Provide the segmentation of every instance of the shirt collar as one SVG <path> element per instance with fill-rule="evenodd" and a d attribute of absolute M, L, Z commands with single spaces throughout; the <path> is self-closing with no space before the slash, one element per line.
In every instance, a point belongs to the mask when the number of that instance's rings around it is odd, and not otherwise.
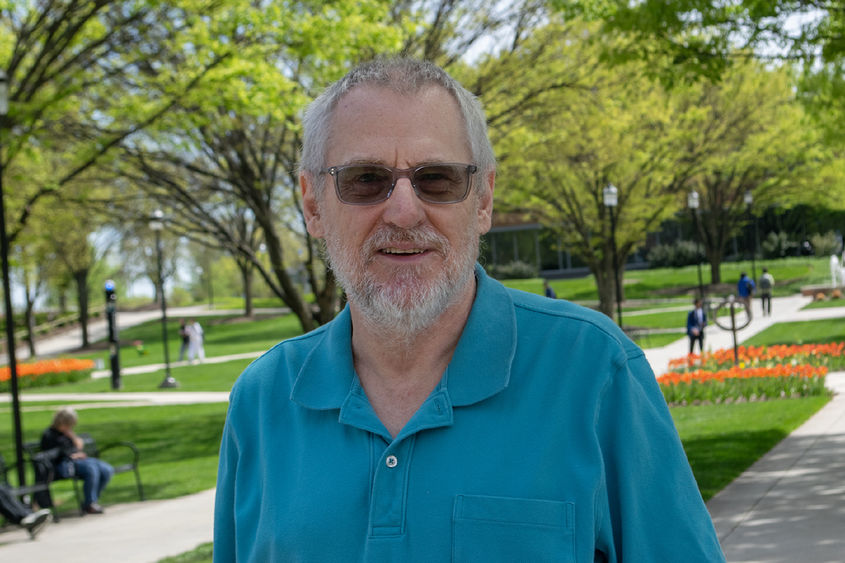
<path fill-rule="evenodd" d="M 512 300 L 504 286 L 488 277 L 480 265 L 475 266 L 477 285 L 475 300 L 460 340 L 439 389 L 447 392 L 453 406 L 466 406 L 486 399 L 507 387 L 516 347 L 516 319 Z M 319 340 L 304 361 L 291 392 L 291 399 L 308 408 L 324 410 L 340 408 L 357 385 L 358 380 L 353 367 L 351 344 L 351 318 L 347 307 L 332 321 L 320 329 Z"/>

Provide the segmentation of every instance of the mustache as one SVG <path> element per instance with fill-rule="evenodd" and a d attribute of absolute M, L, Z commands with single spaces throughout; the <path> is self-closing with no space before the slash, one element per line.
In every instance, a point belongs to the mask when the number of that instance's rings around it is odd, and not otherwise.
<path fill-rule="evenodd" d="M 366 256 L 371 256 L 381 249 L 399 244 L 410 244 L 416 247 L 433 250 L 445 256 L 449 245 L 447 238 L 438 233 L 431 227 L 422 227 L 411 229 L 404 229 L 389 225 L 384 225 L 375 232 L 365 241 L 364 248 Z"/>

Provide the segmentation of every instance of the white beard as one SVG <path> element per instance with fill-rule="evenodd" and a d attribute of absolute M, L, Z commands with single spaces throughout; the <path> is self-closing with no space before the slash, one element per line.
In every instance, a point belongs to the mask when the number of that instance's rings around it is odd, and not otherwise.
<path fill-rule="evenodd" d="M 391 335 L 393 339 L 410 340 L 432 325 L 461 295 L 474 276 L 474 267 L 478 253 L 478 237 L 475 225 L 469 222 L 462 247 L 452 247 L 446 238 L 429 226 L 410 230 L 384 225 L 365 242 L 362 248 L 353 248 L 334 233 L 325 239 L 328 261 L 339 283 L 345 289 L 349 301 L 360 309 L 368 323 L 375 329 Z M 367 267 L 378 250 L 398 242 L 413 242 L 415 246 L 433 249 L 444 257 L 444 265 L 427 284 L 423 279 L 423 271 L 416 267 L 403 268 L 389 280 L 378 282 Z"/>

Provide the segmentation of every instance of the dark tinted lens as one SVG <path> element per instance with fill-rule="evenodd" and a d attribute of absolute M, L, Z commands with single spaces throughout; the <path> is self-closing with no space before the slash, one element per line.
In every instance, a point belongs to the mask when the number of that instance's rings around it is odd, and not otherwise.
<path fill-rule="evenodd" d="M 392 179 L 392 173 L 389 169 L 378 166 L 351 166 L 340 168 L 335 175 L 340 199 L 347 203 L 358 204 L 375 202 L 385 199 L 391 187 Z"/>
<path fill-rule="evenodd" d="M 468 171 L 466 165 L 457 165 L 445 164 L 443 165 L 427 165 L 419 168 L 414 172 L 413 182 L 420 197 L 424 200 L 437 203 L 461 201 L 466 195 L 468 187 Z"/>

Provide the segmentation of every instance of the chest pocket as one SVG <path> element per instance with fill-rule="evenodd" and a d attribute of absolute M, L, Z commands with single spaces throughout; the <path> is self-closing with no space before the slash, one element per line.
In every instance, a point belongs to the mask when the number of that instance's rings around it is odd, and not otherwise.
<path fill-rule="evenodd" d="M 574 503 L 546 500 L 465 495 L 459 495 L 455 498 L 452 526 L 452 561 L 457 562 L 574 562 Z"/>

